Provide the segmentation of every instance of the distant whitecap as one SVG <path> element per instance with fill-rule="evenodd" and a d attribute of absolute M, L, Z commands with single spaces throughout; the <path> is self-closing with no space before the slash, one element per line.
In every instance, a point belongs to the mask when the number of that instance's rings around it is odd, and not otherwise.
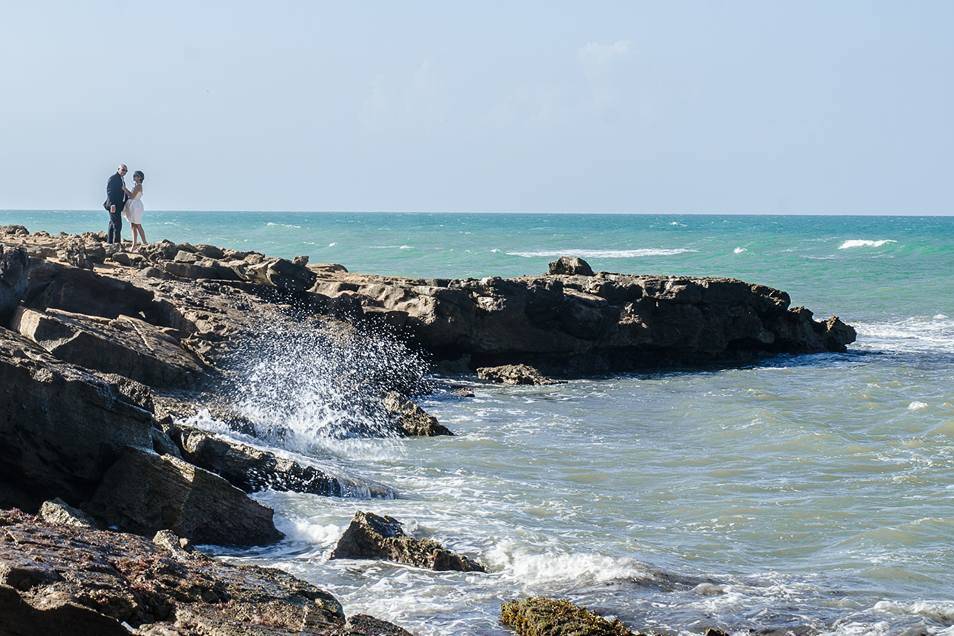
<path fill-rule="evenodd" d="M 917 401 L 911 401 L 907 407 L 908 410 L 912 411 L 916 411 L 924 409 L 928 407 L 928 404 L 923 402 Z"/>
<path fill-rule="evenodd" d="M 733 251 L 734 254 L 740 254 L 747 251 L 746 248 L 740 247 L 736 247 Z"/>
<path fill-rule="evenodd" d="M 863 247 L 881 247 L 890 243 L 896 243 L 897 241 L 889 239 L 872 240 L 866 239 L 849 239 L 851 240 L 846 240 L 840 245 L 838 249 L 849 249 Z"/>
<path fill-rule="evenodd" d="M 643 249 L 619 250 L 605 250 L 573 249 L 506 252 L 510 255 L 530 258 L 535 257 L 544 257 L 573 256 L 599 258 L 629 258 L 659 256 L 670 256 L 693 252 L 698 250 L 679 248 L 641 248 Z"/>

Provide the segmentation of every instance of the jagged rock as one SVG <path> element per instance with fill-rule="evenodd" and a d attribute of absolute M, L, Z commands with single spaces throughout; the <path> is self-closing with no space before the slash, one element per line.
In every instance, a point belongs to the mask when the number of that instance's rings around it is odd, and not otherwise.
<path fill-rule="evenodd" d="M 305 255 L 301 255 L 299 256 L 295 256 L 292 260 L 293 264 L 302 267 L 307 267 L 309 260 L 309 256 Z"/>
<path fill-rule="evenodd" d="M 199 244 L 195 246 L 195 252 L 207 258 L 214 259 L 220 259 L 224 258 L 225 254 L 224 250 L 216 246 L 205 244 Z"/>
<path fill-rule="evenodd" d="M 122 280 L 90 271 L 48 262 L 32 267 L 30 273 L 30 284 L 24 301 L 27 306 L 36 309 L 54 308 L 75 313 L 112 318 L 122 315 L 137 316 L 154 311 L 153 292 Z"/>
<path fill-rule="evenodd" d="M 202 366 L 193 355 L 180 346 L 177 340 L 153 325 L 140 319 L 122 315 L 115 319 L 108 319 L 55 310 L 43 312 L 21 307 L 15 313 L 10 327 L 29 338 L 60 359 L 103 372 L 119 374 L 151 386 L 167 386 L 184 387 L 194 383 L 202 371 Z"/>
<path fill-rule="evenodd" d="M 122 244 L 118 243 L 108 243 L 104 245 L 104 250 L 107 257 L 111 257 L 123 250 Z"/>
<path fill-rule="evenodd" d="M 190 541 L 184 537 L 180 537 L 171 530 L 160 530 L 153 536 L 152 540 L 154 544 L 166 550 L 176 556 L 181 557 L 186 553 L 190 553 L 194 551 Z"/>
<path fill-rule="evenodd" d="M 348 618 L 344 626 L 333 632 L 333 636 L 413 636 L 412 633 L 391 623 L 363 614 L 358 614 Z"/>
<path fill-rule="evenodd" d="M 127 446 L 151 448 L 152 415 L 123 396 L 115 386 L 85 370 L 58 360 L 36 345 L 11 331 L 0 328 L 0 477 L 44 499 L 60 496 L 69 502 L 83 501 L 89 497 L 107 469 Z"/>
<path fill-rule="evenodd" d="M 56 254 L 63 260 L 75 267 L 89 270 L 93 270 L 93 260 L 88 256 L 85 245 L 81 239 L 74 238 L 66 241 L 61 250 Z"/>
<path fill-rule="evenodd" d="M 5 324 L 28 289 L 28 277 L 27 273 L 29 262 L 28 256 L 25 250 L 21 248 L 10 248 L 0 244 L 0 323 Z"/>
<path fill-rule="evenodd" d="M 305 266 L 296 264 L 286 259 L 279 258 L 266 261 L 251 266 L 247 268 L 250 282 L 272 285 L 282 290 L 295 291 L 304 291 L 312 287 L 317 277 L 315 273 Z"/>
<path fill-rule="evenodd" d="M 197 262 L 198 258 L 194 252 L 183 250 L 180 245 L 180 251 L 177 252 L 173 259 L 173 262 L 178 263 L 185 263 L 192 264 Z"/>
<path fill-rule="evenodd" d="M 547 385 L 556 384 L 557 382 L 544 376 L 536 369 L 528 365 L 518 364 L 514 365 L 505 365 L 494 367 L 481 367 L 476 370 L 478 378 L 492 382 L 513 385 Z"/>
<path fill-rule="evenodd" d="M 550 636 L 558 634 L 571 634 L 575 636 L 638 636 L 617 620 L 611 621 L 566 600 L 560 600 L 541 597 L 532 597 L 527 599 L 511 601 L 503 604 L 501 608 L 501 623 L 510 628 L 519 636 Z"/>
<path fill-rule="evenodd" d="M 439 571 L 485 572 L 484 566 L 469 558 L 452 552 L 433 539 L 416 539 L 404 533 L 401 523 L 392 517 L 363 512 L 357 512 L 331 554 L 330 559 L 348 558 L 353 559 L 381 559 Z"/>
<path fill-rule="evenodd" d="M 369 627 L 365 634 L 407 634 L 395 626 L 373 619 L 365 622 L 357 615 L 349 627 L 339 602 L 331 594 L 279 570 L 228 563 L 184 550 L 171 552 L 149 540 L 128 534 L 64 526 L 51 526 L 19 511 L 0 511 L 0 633 L 22 635 L 41 633 L 93 636 L 129 635 L 124 622 L 139 634 L 171 636 L 184 634 L 276 636 L 281 633 L 329 636 L 358 635 L 363 624 Z"/>
<path fill-rule="evenodd" d="M 594 276 L 593 270 L 587 262 L 579 257 L 561 256 L 559 259 L 549 264 L 548 270 L 550 274 L 559 275 L 569 275 Z"/>
<path fill-rule="evenodd" d="M 7 235 L 13 237 L 24 237 L 29 236 L 30 232 L 24 225 L 0 225 L 0 234 Z"/>
<path fill-rule="evenodd" d="M 424 436 L 453 435 L 451 431 L 439 423 L 436 418 L 430 415 L 419 406 L 396 391 L 390 391 L 385 396 L 383 402 L 384 409 L 391 415 L 400 434 L 405 437 Z"/>
<path fill-rule="evenodd" d="M 195 542 L 228 545 L 261 545 L 279 540 L 283 535 L 274 527 L 271 510 L 252 500 L 220 476 L 168 455 L 160 456 L 151 451 L 130 448 L 124 451 L 117 461 L 108 469 L 87 507 L 96 516 L 127 531 L 150 536 L 162 529 L 168 529 Z"/>
<path fill-rule="evenodd" d="M 44 521 L 53 525 L 67 525 L 79 527 L 96 528 L 98 524 L 89 515 L 82 511 L 67 504 L 59 498 L 46 501 L 40 506 L 39 515 Z"/>
<path fill-rule="evenodd" d="M 393 491 L 382 486 L 360 484 L 349 479 L 330 475 L 312 466 L 303 465 L 286 458 L 278 457 L 273 453 L 218 437 L 200 430 L 180 425 L 167 425 L 166 429 L 180 451 L 183 458 L 193 464 L 222 476 L 232 484 L 246 492 L 253 492 L 267 489 L 317 494 L 329 496 L 346 496 L 354 494 L 386 498 L 393 497 Z"/>
<path fill-rule="evenodd" d="M 109 260 L 123 266 L 132 267 L 137 267 L 145 263 L 146 261 L 145 257 L 138 253 L 118 252 L 109 257 Z"/>

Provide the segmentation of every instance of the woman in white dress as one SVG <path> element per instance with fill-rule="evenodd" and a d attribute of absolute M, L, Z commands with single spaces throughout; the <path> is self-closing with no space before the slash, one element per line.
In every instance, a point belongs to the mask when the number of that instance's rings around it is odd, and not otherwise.
<path fill-rule="evenodd" d="M 132 226 L 133 243 L 131 247 L 131 252 L 136 252 L 140 244 L 138 239 L 141 237 L 141 245 L 147 245 L 146 237 L 142 225 L 142 219 L 144 208 L 142 201 L 144 174 L 141 170 L 136 170 L 133 176 L 135 184 L 132 191 L 127 191 L 128 199 L 122 212 Z"/>

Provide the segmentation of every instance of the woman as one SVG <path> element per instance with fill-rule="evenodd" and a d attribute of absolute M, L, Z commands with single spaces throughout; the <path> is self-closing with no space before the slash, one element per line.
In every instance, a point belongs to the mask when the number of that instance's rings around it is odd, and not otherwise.
<path fill-rule="evenodd" d="M 124 208 L 123 213 L 131 225 L 133 237 L 132 252 L 136 252 L 140 244 L 139 241 L 140 236 L 142 240 L 141 245 L 147 245 L 146 237 L 142 225 L 142 219 L 144 208 L 142 201 L 144 174 L 141 170 L 136 170 L 133 176 L 135 184 L 132 190 L 127 192 L 128 199 Z"/>

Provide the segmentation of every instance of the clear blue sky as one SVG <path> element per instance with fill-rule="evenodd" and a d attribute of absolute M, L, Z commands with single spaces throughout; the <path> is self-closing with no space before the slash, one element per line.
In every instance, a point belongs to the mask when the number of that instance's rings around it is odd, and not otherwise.
<path fill-rule="evenodd" d="M 120 160 L 147 173 L 145 202 L 154 209 L 316 210 L 953 213 L 954 202 L 954 1 L 890 1 L 567 2 L 522 0 L 518 2 L 274 2 L 5 2 L 0 23 L 0 208 L 95 208 L 103 197 L 104 182 Z"/>

